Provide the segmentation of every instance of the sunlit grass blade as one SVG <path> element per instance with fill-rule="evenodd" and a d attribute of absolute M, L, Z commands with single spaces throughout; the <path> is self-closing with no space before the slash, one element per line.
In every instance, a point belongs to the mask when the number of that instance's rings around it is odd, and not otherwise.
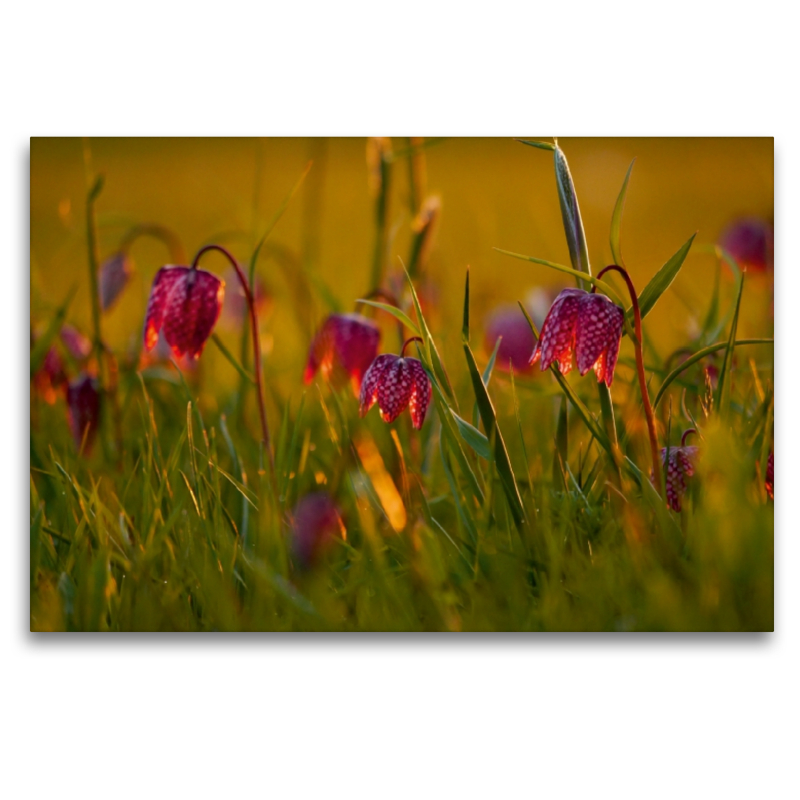
<path fill-rule="evenodd" d="M 486 460 L 491 459 L 491 454 L 487 437 L 480 431 L 472 425 L 454 413 L 452 415 L 457 425 L 462 438 L 479 456 Z"/>
<path fill-rule="evenodd" d="M 614 263 L 624 266 L 621 249 L 621 223 L 630 176 L 636 160 L 634 157 L 628 169 L 625 177 L 612 214 L 610 234 L 610 247 Z"/>
<path fill-rule="evenodd" d="M 391 305 L 375 301 L 363 299 L 359 299 L 355 303 L 368 305 L 382 310 L 388 313 L 396 319 L 410 331 L 414 336 L 421 336 L 419 329 L 401 309 Z"/>
<path fill-rule="evenodd" d="M 251 374 L 240 364 L 216 333 L 212 333 L 211 339 L 226 359 L 236 370 L 242 378 L 252 385 L 255 386 L 255 380 Z"/>
<path fill-rule="evenodd" d="M 739 278 L 737 295 L 735 303 L 735 308 L 731 325 L 730 333 L 719 375 L 715 403 L 719 413 L 723 416 L 727 416 L 729 409 L 729 402 L 731 379 L 730 373 L 732 366 L 733 356 L 736 340 L 736 334 L 744 282 L 743 273 Z"/>
<path fill-rule="evenodd" d="M 548 142 L 536 140 L 531 140 L 519 138 L 515 138 L 514 141 L 533 147 L 544 150 L 549 151 L 554 151 L 557 147 L 553 144 Z"/>
<path fill-rule="evenodd" d="M 556 180 L 563 223 L 569 249 L 571 264 L 575 270 L 591 275 L 591 271 L 585 234 L 574 184 L 566 157 L 560 147 L 556 144 L 554 148 L 554 161 Z M 578 285 L 583 286 L 581 277 Z"/>

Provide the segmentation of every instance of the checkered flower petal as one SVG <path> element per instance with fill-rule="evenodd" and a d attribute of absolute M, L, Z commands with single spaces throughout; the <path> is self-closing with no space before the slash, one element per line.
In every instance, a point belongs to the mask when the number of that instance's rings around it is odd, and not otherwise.
<path fill-rule="evenodd" d="M 565 289 L 558 295 L 546 317 L 541 329 L 540 337 L 529 363 L 533 364 L 541 358 L 541 371 L 547 370 L 554 362 L 558 362 L 558 370 L 565 375 L 572 369 L 572 356 L 576 335 L 576 327 L 580 305 L 588 295 L 583 289 Z"/>
<path fill-rule="evenodd" d="M 375 358 L 380 340 L 380 330 L 372 321 L 358 314 L 330 315 L 315 337 L 309 352 L 309 356 L 304 374 L 304 382 L 309 383 L 319 369 L 325 378 L 336 385 L 341 384 L 348 378 L 352 381 L 354 391 L 358 394 L 366 371 Z"/>
<path fill-rule="evenodd" d="M 145 318 L 144 341 L 145 350 L 149 352 L 156 345 L 163 322 L 166 303 L 173 288 L 184 279 L 190 268 L 183 266 L 164 266 L 156 274 L 152 285 Z"/>
<path fill-rule="evenodd" d="M 409 359 L 398 357 L 384 372 L 378 384 L 377 392 L 378 404 L 381 417 L 386 422 L 391 424 L 408 405 L 414 389 L 414 375 L 411 368 L 408 364 Z"/>
<path fill-rule="evenodd" d="M 421 430 L 432 394 L 432 387 L 427 373 L 419 360 L 412 358 L 406 358 L 405 360 L 411 372 L 413 383 L 413 389 L 409 401 L 409 409 L 414 429 Z"/>
<path fill-rule="evenodd" d="M 386 371 L 398 360 L 398 356 L 391 354 L 384 354 L 377 357 L 366 371 L 361 385 L 360 396 L 360 416 L 363 417 L 378 400 L 378 389 L 381 381 Z"/>
<path fill-rule="evenodd" d="M 165 301 L 163 323 L 165 338 L 175 354 L 179 358 L 185 355 L 195 359 L 199 358 L 221 312 L 224 296 L 224 282 L 211 273 L 199 269 L 189 270 L 183 276 L 176 279 Z"/>
<path fill-rule="evenodd" d="M 586 294 L 580 301 L 576 326 L 575 347 L 578 369 L 581 375 L 585 375 L 593 367 L 599 383 L 605 381 L 607 386 L 611 386 L 618 355 L 625 312 L 603 295 L 595 294 Z"/>
<path fill-rule="evenodd" d="M 667 448 L 661 448 L 661 461 L 666 470 L 666 489 L 668 506 L 676 512 L 680 512 L 682 508 L 682 498 L 687 489 L 686 478 L 694 475 L 694 465 L 699 449 L 695 446 L 669 447 L 669 464 L 666 463 L 667 455 Z"/>
<path fill-rule="evenodd" d="M 768 495 L 771 500 L 774 500 L 774 453 L 770 451 L 767 462 L 766 473 L 765 487 Z"/>

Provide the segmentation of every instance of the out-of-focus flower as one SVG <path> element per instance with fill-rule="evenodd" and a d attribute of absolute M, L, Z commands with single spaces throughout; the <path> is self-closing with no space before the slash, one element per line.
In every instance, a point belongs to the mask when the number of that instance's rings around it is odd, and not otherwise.
<path fill-rule="evenodd" d="M 98 285 L 101 307 L 104 312 L 109 310 L 114 304 L 128 283 L 133 272 L 133 263 L 129 255 L 124 250 L 116 253 L 102 263 L 99 269 L 98 278 Z"/>
<path fill-rule="evenodd" d="M 765 220 L 757 217 L 750 217 L 736 220 L 725 229 L 720 237 L 719 244 L 732 255 L 743 270 L 761 272 L 772 271 L 774 266 L 774 233 L 773 226 Z"/>
<path fill-rule="evenodd" d="M 144 338 L 145 349 L 149 351 L 155 346 L 159 332 L 163 326 L 165 338 L 177 357 L 185 355 L 198 359 L 220 315 L 224 295 L 225 283 L 211 273 L 200 269 L 183 266 L 165 266 L 160 269 L 154 279 L 146 312 Z"/>
<path fill-rule="evenodd" d="M 602 295 L 571 288 L 561 291 L 550 309 L 542 327 L 540 338 L 530 360 L 531 365 L 541 358 L 541 369 L 545 370 L 555 363 L 562 374 L 566 374 L 572 369 L 572 358 L 574 350 L 580 374 L 584 375 L 593 367 L 599 383 L 605 381 L 607 386 L 611 386 L 618 356 L 625 311 Z"/>
<path fill-rule="evenodd" d="M 225 295 L 220 322 L 232 327 L 240 325 L 247 320 L 249 311 L 245 293 L 235 270 L 230 266 L 224 277 L 226 285 L 230 284 Z M 255 275 L 253 294 L 257 313 L 259 317 L 268 311 L 272 304 L 272 297 L 261 278 Z M 243 272 L 247 274 L 248 268 L 242 265 Z"/>
<path fill-rule="evenodd" d="M 498 338 L 502 337 L 497 351 L 496 368 L 508 371 L 512 366 L 515 372 L 527 372 L 531 370 L 530 355 L 536 344 L 536 340 L 528 323 L 519 307 L 515 305 L 503 305 L 493 310 L 486 321 L 485 334 L 485 346 L 488 351 L 492 352 Z"/>
<path fill-rule="evenodd" d="M 68 324 L 64 324 L 61 329 L 60 336 L 61 340 L 69 353 L 76 361 L 80 362 L 86 360 L 91 353 L 92 347 L 90 340 L 73 326 Z"/>
<path fill-rule="evenodd" d="M 766 473 L 765 487 L 768 495 L 771 500 L 774 500 L 774 455 L 773 451 L 770 451 L 767 462 Z"/>
<path fill-rule="evenodd" d="M 669 461 L 667 465 L 667 448 L 662 448 L 660 452 L 662 465 L 666 468 L 666 491 L 668 507 L 677 512 L 681 512 L 682 504 L 682 498 L 686 491 L 686 478 L 694 476 L 694 465 L 698 452 L 698 447 L 685 445 L 685 440 L 690 433 L 694 433 L 695 429 L 689 429 L 683 433 L 680 446 L 669 447 Z M 652 470 L 650 479 L 653 480 Z"/>
<path fill-rule="evenodd" d="M 374 403 L 378 403 L 381 418 L 388 423 L 394 421 L 404 409 L 408 406 L 414 428 L 421 429 L 431 399 L 432 389 L 427 373 L 418 359 L 390 354 L 384 354 L 377 357 L 366 372 L 361 386 L 360 401 L 360 415 L 364 417 Z"/>
<path fill-rule="evenodd" d="M 78 378 L 70 383 L 67 389 L 67 405 L 69 422 L 73 438 L 79 450 L 85 437 L 84 453 L 88 454 L 92 447 L 99 424 L 100 416 L 100 396 L 96 379 L 83 372 Z"/>
<path fill-rule="evenodd" d="M 374 322 L 360 314 L 331 314 L 325 321 L 313 340 L 304 374 L 304 380 L 306 384 L 310 383 L 317 371 L 321 371 L 324 377 L 336 387 L 340 387 L 350 380 L 357 396 L 366 371 L 375 359 L 380 339 L 380 330 Z"/>
<path fill-rule="evenodd" d="M 307 495 L 299 501 L 293 512 L 291 549 L 294 557 L 301 568 L 306 569 L 312 566 L 329 546 L 335 537 L 344 528 L 336 505 L 327 494 L 319 492 Z"/>

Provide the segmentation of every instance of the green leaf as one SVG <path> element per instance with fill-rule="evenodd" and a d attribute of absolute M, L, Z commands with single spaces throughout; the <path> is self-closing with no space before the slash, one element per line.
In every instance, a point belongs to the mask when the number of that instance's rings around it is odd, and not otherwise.
<path fill-rule="evenodd" d="M 554 144 L 542 141 L 534 140 L 530 140 L 518 138 L 515 138 L 514 141 L 530 146 L 540 149 L 549 151 L 553 151 L 557 148 Z"/>
<path fill-rule="evenodd" d="M 620 239 L 621 223 L 629 180 L 636 159 L 634 157 L 628 169 L 621 189 L 616 202 L 612 215 L 610 235 L 610 247 L 615 264 L 623 265 Z"/>
<path fill-rule="evenodd" d="M 666 376 L 655 397 L 653 404 L 653 408 L 655 409 L 669 386 L 680 374 L 696 363 L 709 355 L 729 347 L 730 341 L 726 342 L 718 342 L 702 349 L 687 359 L 679 365 Z M 757 339 L 744 339 L 735 341 L 734 346 L 761 344 L 774 344 L 774 339 L 770 338 L 761 338 Z"/>
<path fill-rule="evenodd" d="M 554 148 L 554 162 L 557 186 L 563 222 L 569 250 L 571 263 L 575 270 L 590 275 L 591 271 L 585 235 L 578 202 L 574 184 L 565 154 L 557 144 Z"/>
<path fill-rule="evenodd" d="M 230 351 L 224 344 L 216 333 L 212 333 L 211 339 L 223 355 L 236 370 L 240 376 L 250 383 L 251 385 L 255 385 L 255 380 L 252 375 L 244 369 Z"/>
<path fill-rule="evenodd" d="M 728 400 L 730 393 L 730 373 L 735 345 L 735 340 L 744 281 L 744 275 L 740 274 L 735 308 L 728 341 L 720 372 L 716 400 L 716 406 L 722 416 L 727 415 L 728 407 Z"/>
<path fill-rule="evenodd" d="M 465 290 L 463 312 L 462 335 L 462 339 L 468 342 L 470 337 L 470 291 L 469 268 L 467 266 L 465 284 Z"/>
<path fill-rule="evenodd" d="M 464 420 L 453 412 L 452 415 L 457 425 L 462 438 L 480 457 L 486 460 L 490 460 L 491 454 L 487 437 L 470 423 Z"/>
<path fill-rule="evenodd" d="M 421 336 L 419 329 L 403 311 L 391 305 L 375 301 L 360 299 L 355 302 L 374 307 L 385 311 L 391 315 L 407 328 L 416 336 Z"/>
<path fill-rule="evenodd" d="M 42 366 L 45 358 L 53 342 L 58 335 L 63 325 L 67 312 L 69 306 L 77 290 L 77 286 L 73 286 L 68 293 L 63 303 L 57 310 L 54 316 L 50 322 L 45 332 L 35 343 L 31 351 L 30 358 L 30 378 L 32 379 Z"/>
<path fill-rule="evenodd" d="M 642 319 L 653 309 L 661 296 L 672 283 L 680 270 L 695 238 L 696 232 L 687 241 L 662 267 L 653 277 L 639 295 L 638 300 Z M 633 320 L 633 311 L 631 307 L 626 313 L 628 320 Z"/>

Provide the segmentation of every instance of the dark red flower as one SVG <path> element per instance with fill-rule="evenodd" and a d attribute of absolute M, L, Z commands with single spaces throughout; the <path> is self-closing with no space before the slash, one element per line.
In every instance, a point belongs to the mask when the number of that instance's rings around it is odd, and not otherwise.
<path fill-rule="evenodd" d="M 337 506 L 328 495 L 320 492 L 307 495 L 299 501 L 293 512 L 291 549 L 294 557 L 301 568 L 308 568 L 314 564 L 333 540 L 335 536 L 343 527 Z"/>
<path fill-rule="evenodd" d="M 539 339 L 530 361 L 531 365 L 541 358 L 541 369 L 545 370 L 555 363 L 562 374 L 567 374 L 572 368 L 573 350 L 576 357 L 580 374 L 584 375 L 593 368 L 599 382 L 605 381 L 607 386 L 611 386 L 618 355 L 625 312 L 605 296 L 587 292 L 581 289 L 563 289 L 555 300 L 543 324 Z"/>
<path fill-rule="evenodd" d="M 328 316 L 312 342 L 304 375 L 305 384 L 310 383 L 317 371 L 321 370 L 323 376 L 335 386 L 340 387 L 350 378 L 355 394 L 357 395 L 366 371 L 375 358 L 380 340 L 380 331 L 376 324 L 364 316 L 355 313 L 342 315 L 338 314 Z"/>
<path fill-rule="evenodd" d="M 431 399 L 432 389 L 427 373 L 419 360 L 390 354 L 382 354 L 374 360 L 364 376 L 360 396 L 360 414 L 362 418 L 377 401 L 381 417 L 387 423 L 393 422 L 408 405 L 413 425 L 417 430 L 421 429 Z"/>
<path fill-rule="evenodd" d="M 204 270 L 182 266 L 165 266 L 160 269 L 154 279 L 146 312 L 144 338 L 145 349 L 149 351 L 157 344 L 159 330 L 163 327 L 166 340 L 178 358 L 185 354 L 198 359 L 221 312 L 225 283 L 214 275 Z"/>
<path fill-rule="evenodd" d="M 502 337 L 497 351 L 496 364 L 497 368 L 504 370 L 509 370 L 509 364 L 517 372 L 526 372 L 530 370 L 530 354 L 536 343 L 532 330 L 519 307 L 510 305 L 499 307 L 493 311 L 487 320 L 485 338 L 485 346 L 487 350 L 492 351 L 498 338 Z"/>
<path fill-rule="evenodd" d="M 133 270 L 132 261 L 126 252 L 118 252 L 113 255 L 100 266 L 98 277 L 98 285 L 102 311 L 107 311 L 113 306 L 117 299 L 128 283 Z"/>
<path fill-rule="evenodd" d="M 67 389 L 67 403 L 69 423 L 76 446 L 79 450 L 85 438 L 84 453 L 88 454 L 92 447 L 99 424 L 100 416 L 100 396 L 96 379 L 83 372 L 78 378 L 70 383 Z"/>
<path fill-rule="evenodd" d="M 661 448 L 661 461 L 666 470 L 666 490 L 668 506 L 677 513 L 681 511 L 681 499 L 686 491 L 686 478 L 694 475 L 694 463 L 699 449 L 695 446 L 679 446 L 669 448 L 669 464 L 666 463 L 667 453 L 667 448 Z"/>
<path fill-rule="evenodd" d="M 774 500 L 774 453 L 770 451 L 767 462 L 766 473 L 765 487 L 768 495 L 771 500 Z"/>
<path fill-rule="evenodd" d="M 774 231 L 772 225 L 765 220 L 756 217 L 737 219 L 723 231 L 719 241 L 720 245 L 732 255 L 742 269 L 759 272 L 772 271 L 774 264 Z"/>

